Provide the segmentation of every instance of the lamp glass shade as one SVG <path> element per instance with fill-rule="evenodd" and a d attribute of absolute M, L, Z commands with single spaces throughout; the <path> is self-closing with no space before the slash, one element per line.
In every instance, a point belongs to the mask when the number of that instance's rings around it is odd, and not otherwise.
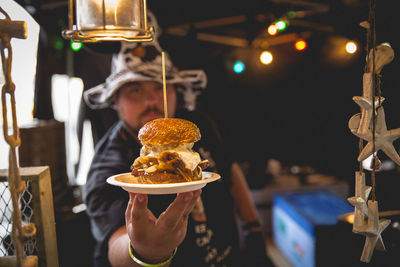
<path fill-rule="evenodd" d="M 113 40 L 141 41 L 152 40 L 152 30 L 147 27 L 146 0 L 75 0 L 75 13 L 71 9 L 69 14 L 75 14 L 76 18 L 76 25 L 70 26 L 70 29 L 64 32 L 64 37 L 77 41 L 94 41 Z M 71 2 L 70 9 L 73 4 Z"/>

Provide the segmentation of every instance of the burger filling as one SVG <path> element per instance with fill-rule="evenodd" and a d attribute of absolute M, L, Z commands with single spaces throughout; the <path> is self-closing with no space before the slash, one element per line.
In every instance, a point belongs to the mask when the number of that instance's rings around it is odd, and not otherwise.
<path fill-rule="evenodd" d="M 141 148 L 140 156 L 134 162 L 131 168 L 133 175 L 149 178 L 158 178 L 156 182 L 160 182 L 160 176 L 164 177 L 167 183 L 169 179 L 176 180 L 180 180 L 183 182 L 197 180 L 201 179 L 201 171 L 208 165 L 208 161 L 202 161 L 199 154 L 192 150 L 193 143 L 190 144 L 159 146 L 146 145 Z"/>

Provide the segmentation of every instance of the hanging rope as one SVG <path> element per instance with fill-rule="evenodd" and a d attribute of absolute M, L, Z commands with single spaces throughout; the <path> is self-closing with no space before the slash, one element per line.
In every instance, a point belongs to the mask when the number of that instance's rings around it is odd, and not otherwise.
<path fill-rule="evenodd" d="M 358 146 L 359 152 L 360 154 L 363 149 L 363 145 L 364 143 L 362 138 L 359 138 Z M 363 163 L 361 160 L 359 163 L 359 171 L 362 172 L 363 172 L 364 168 L 363 167 Z"/>
<path fill-rule="evenodd" d="M 12 62 L 12 49 L 10 39 L 14 37 L 21 38 L 26 38 L 26 26 L 25 22 L 13 22 L 8 14 L 0 7 L 0 12 L 6 17 L 1 21 L 7 23 L 3 25 L 10 27 L 4 27 L 0 29 L 0 48 L 2 67 L 5 81 L 2 90 L 2 96 L 3 128 L 4 138 L 10 147 L 9 154 L 9 168 L 8 183 L 11 196 L 13 210 L 12 213 L 12 240 L 15 250 L 17 266 L 24 266 L 23 244 L 31 237 L 33 232 L 37 233 L 33 224 L 27 224 L 24 228 L 22 225 L 21 213 L 19 205 L 19 195 L 24 190 L 25 186 L 21 179 L 19 171 L 17 147 L 20 145 L 19 130 L 17 122 L 15 94 L 15 85 L 12 80 L 11 74 Z M 9 98 L 11 110 L 12 127 L 12 131 L 9 135 L 8 113 L 7 106 L 7 94 Z"/>
<path fill-rule="evenodd" d="M 368 71 L 372 71 L 372 111 L 373 109 L 372 116 L 372 151 L 374 151 L 372 159 L 372 167 L 371 180 L 372 186 L 371 195 L 372 201 L 376 200 L 375 190 L 376 186 L 376 180 L 375 178 L 377 162 L 377 157 L 375 153 L 376 149 L 375 139 L 376 131 L 376 114 L 375 110 L 376 110 L 375 104 L 376 88 L 376 84 L 377 76 L 375 72 L 376 67 L 375 67 L 376 37 L 375 9 L 376 5 L 375 0 L 370 0 L 369 3 L 369 18 L 368 16 L 369 27 L 367 31 L 367 62 L 366 66 L 372 66 L 372 70 L 366 70 Z M 372 55 L 368 54 L 370 49 L 372 49 Z M 370 64 L 370 60 L 372 60 L 372 64 Z M 380 101 L 380 94 L 379 99 Z"/>

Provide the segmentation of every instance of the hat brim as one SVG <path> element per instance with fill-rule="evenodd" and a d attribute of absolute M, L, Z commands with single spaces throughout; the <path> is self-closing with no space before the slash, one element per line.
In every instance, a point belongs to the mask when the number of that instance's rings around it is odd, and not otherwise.
<path fill-rule="evenodd" d="M 140 81 L 151 81 L 163 83 L 162 77 L 152 77 L 148 75 L 144 75 L 127 70 L 110 75 L 107 79 L 106 82 L 85 91 L 83 96 L 85 101 L 90 108 L 95 109 L 107 108 L 107 107 L 111 106 L 113 96 L 119 88 L 126 83 Z M 204 89 L 207 82 L 207 77 L 203 70 L 185 70 L 166 75 L 166 84 L 180 84 L 184 89 L 189 87 L 194 88 Z"/>

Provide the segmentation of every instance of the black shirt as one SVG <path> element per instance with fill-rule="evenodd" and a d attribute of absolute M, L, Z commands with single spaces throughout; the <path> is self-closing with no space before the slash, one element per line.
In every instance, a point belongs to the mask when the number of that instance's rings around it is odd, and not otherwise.
<path fill-rule="evenodd" d="M 202 190 L 201 198 L 203 203 L 206 220 L 200 220 L 193 213 L 189 218 L 187 234 L 170 266 L 237 266 L 239 253 L 237 227 L 233 210 L 233 200 L 229 192 L 231 184 L 230 171 L 232 161 L 223 148 L 220 138 L 214 124 L 207 118 L 198 113 L 188 112 L 177 116 L 194 122 L 200 129 L 203 138 L 194 145 L 194 150 L 198 152 L 202 159 L 209 159 L 210 167 L 204 171 L 218 172 L 222 178 L 205 186 Z M 108 239 L 113 232 L 125 224 L 125 210 L 130 195 L 121 188 L 107 183 L 106 179 L 112 175 L 129 172 L 131 164 L 139 154 L 141 146 L 135 136 L 131 136 L 121 121 L 110 128 L 97 145 L 84 190 L 84 199 L 91 222 L 92 233 L 97 243 L 93 262 L 96 267 L 110 266 L 107 256 L 108 246 Z M 176 195 L 149 195 L 148 208 L 158 217 L 174 199 Z"/>

